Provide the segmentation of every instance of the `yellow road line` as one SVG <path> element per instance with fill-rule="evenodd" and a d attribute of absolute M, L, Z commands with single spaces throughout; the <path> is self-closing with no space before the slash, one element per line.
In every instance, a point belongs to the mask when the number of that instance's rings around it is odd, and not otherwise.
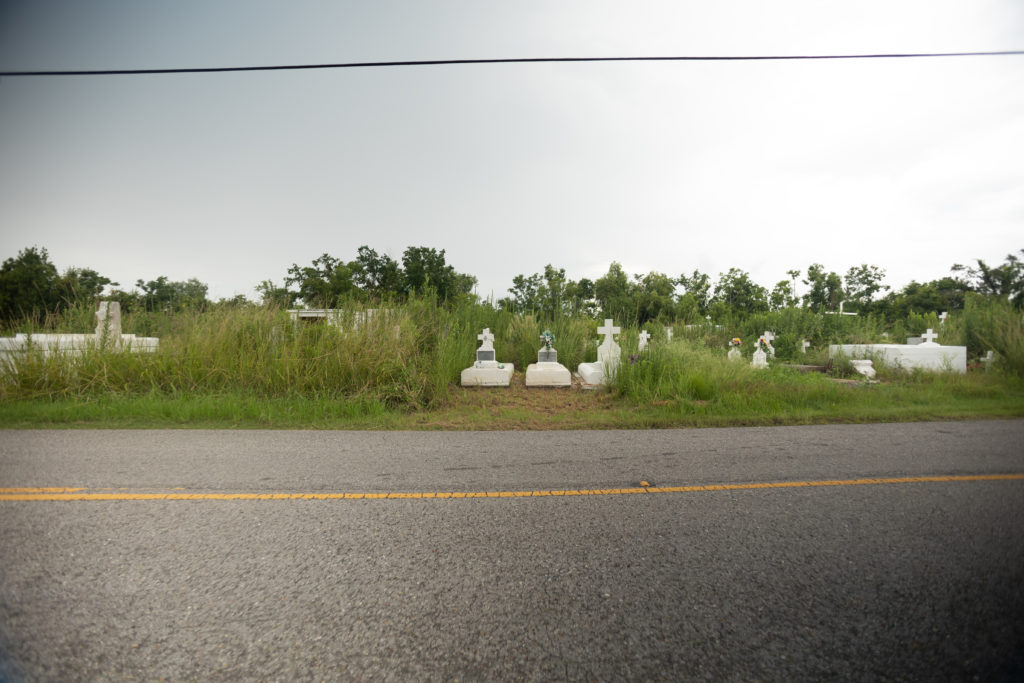
<path fill-rule="evenodd" d="M 158 492 L 134 493 L 125 492 L 109 493 L 90 493 L 84 488 L 0 488 L 0 501 L 115 501 L 192 500 L 244 501 L 265 500 L 386 500 L 509 498 L 576 496 L 591 496 L 728 491 L 891 484 L 1024 480 L 1024 474 L 985 475 L 931 476 L 804 481 L 623 488 L 467 492 L 420 492 L 250 493 L 206 493 Z"/>

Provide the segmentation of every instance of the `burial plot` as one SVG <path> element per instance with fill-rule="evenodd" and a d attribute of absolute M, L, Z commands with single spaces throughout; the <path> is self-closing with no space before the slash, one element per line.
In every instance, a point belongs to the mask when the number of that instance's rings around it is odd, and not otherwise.
<path fill-rule="evenodd" d="M 830 358 L 840 353 L 854 360 L 862 360 L 873 356 L 881 358 L 889 365 L 905 369 L 918 368 L 933 371 L 948 371 L 966 374 L 966 346 L 943 346 L 934 341 L 938 335 L 930 328 L 921 336 L 922 342 L 913 345 L 887 344 L 857 344 L 829 345 Z"/>
<path fill-rule="evenodd" d="M 538 353 L 538 362 L 529 365 L 526 372 L 525 383 L 527 387 L 564 387 L 571 386 L 571 372 L 557 361 L 557 351 L 553 348 L 554 336 L 548 329 L 540 337 L 543 344 Z"/>
<path fill-rule="evenodd" d="M 614 339 L 614 335 L 621 333 L 621 328 L 614 326 L 612 319 L 605 319 L 603 326 L 597 329 L 598 333 L 604 335 L 604 339 L 598 348 L 598 361 L 593 363 L 581 363 L 578 367 L 578 373 L 582 381 L 584 388 L 595 388 L 605 385 L 617 370 L 621 359 L 621 349 Z"/>
<path fill-rule="evenodd" d="M 486 327 L 477 338 L 482 344 L 476 352 L 476 360 L 473 366 L 463 370 L 461 374 L 461 386 L 509 386 L 514 370 L 514 365 L 510 363 L 500 363 L 496 361 L 496 353 L 493 345 L 494 335 Z"/>

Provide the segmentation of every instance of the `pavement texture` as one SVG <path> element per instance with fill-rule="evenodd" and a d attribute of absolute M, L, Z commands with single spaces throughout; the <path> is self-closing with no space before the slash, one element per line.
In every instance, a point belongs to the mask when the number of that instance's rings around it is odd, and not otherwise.
<path fill-rule="evenodd" d="M 7 680 L 863 680 L 1020 680 L 1024 674 L 1024 481 L 997 480 L 526 499 L 28 502 L 0 501 L 0 679 Z M 239 432 L 0 432 L 0 487 L 71 486 L 94 490 L 281 491 L 486 491 L 630 486 L 645 478 L 660 486 L 930 475 L 1024 473 L 1024 421 L 985 422 L 631 432 L 456 433 Z"/>

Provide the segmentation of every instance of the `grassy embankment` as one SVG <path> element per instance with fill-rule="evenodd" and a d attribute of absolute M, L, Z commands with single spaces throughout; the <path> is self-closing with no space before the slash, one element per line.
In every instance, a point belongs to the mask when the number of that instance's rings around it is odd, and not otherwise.
<path fill-rule="evenodd" d="M 801 373 L 784 365 L 788 362 L 824 363 L 829 341 L 878 342 L 883 331 L 877 320 L 818 316 L 796 309 L 726 323 L 723 328 L 675 326 L 674 342 L 666 343 L 664 329 L 656 323 L 646 326 L 655 335 L 651 351 L 630 360 L 639 329 L 626 328 L 619 342 L 627 355 L 615 384 L 607 390 L 525 389 L 522 373 L 535 358 L 541 330 L 551 327 L 562 364 L 570 368 L 595 358 L 596 320 L 568 318 L 544 324 L 530 316 L 519 317 L 484 306 L 439 307 L 428 301 L 411 301 L 356 325 L 354 304 L 341 332 L 322 325 L 292 326 L 283 312 L 254 307 L 172 315 L 138 313 L 124 316 L 124 332 L 161 338 L 156 354 L 115 353 L 96 349 L 71 359 L 28 353 L 0 385 L 0 428 L 125 427 L 392 429 L 538 429 L 756 425 L 921 420 L 1024 416 L 1024 344 L 1019 312 L 997 302 L 975 301 L 961 316 L 952 316 L 943 329 L 943 343 L 998 349 L 1001 360 L 989 370 L 974 367 L 968 374 L 908 373 L 881 367 L 879 384 L 853 380 L 841 361 L 830 375 Z M 459 372 L 473 360 L 477 333 L 486 326 L 495 333 L 497 358 L 515 363 L 517 372 L 511 388 L 465 389 L 458 386 Z M 747 355 L 759 331 L 775 329 L 780 358 L 770 370 L 754 371 L 747 362 L 729 363 L 723 347 L 730 337 L 742 336 Z M 24 323 L 17 331 L 90 331 L 93 309 L 83 307 L 34 328 Z M 895 338 L 931 321 L 922 318 L 890 333 Z M 810 338 L 816 350 L 806 357 L 797 351 L 800 338 Z"/>

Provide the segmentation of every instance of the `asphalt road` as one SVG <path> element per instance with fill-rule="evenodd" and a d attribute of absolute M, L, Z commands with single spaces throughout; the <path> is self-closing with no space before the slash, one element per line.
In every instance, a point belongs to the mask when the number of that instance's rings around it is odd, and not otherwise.
<path fill-rule="evenodd" d="M 963 480 L 524 498 L 308 500 L 131 500 L 134 494 L 527 492 L 631 487 L 644 479 L 660 487 L 1024 473 L 1024 421 L 654 431 L 461 433 L 158 431 L 0 431 L 0 488 L 68 487 L 125 496 L 118 501 L 0 501 L 0 680 L 783 680 L 805 679 L 1011 680 L 1024 678 L 1024 479 Z"/>

